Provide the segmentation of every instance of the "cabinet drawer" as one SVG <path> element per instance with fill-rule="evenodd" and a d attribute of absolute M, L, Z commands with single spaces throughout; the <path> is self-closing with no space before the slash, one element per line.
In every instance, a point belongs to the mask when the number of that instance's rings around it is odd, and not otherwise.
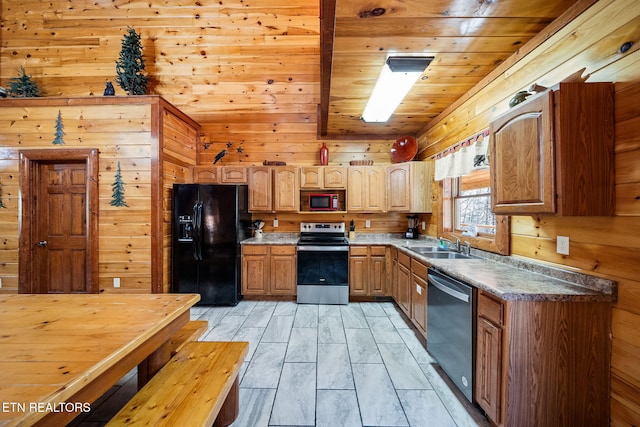
<path fill-rule="evenodd" d="M 385 256 L 386 252 L 386 248 L 383 246 L 371 246 L 370 249 L 370 255 L 373 256 Z"/>
<path fill-rule="evenodd" d="M 271 246 L 271 254 L 274 255 L 295 255 L 296 251 L 296 246 L 290 245 L 275 245 Z"/>
<path fill-rule="evenodd" d="M 477 311 L 478 315 L 483 317 L 497 325 L 502 326 L 504 322 L 504 304 L 501 302 L 489 297 L 484 292 L 478 292 L 478 304 Z"/>
<path fill-rule="evenodd" d="M 399 263 L 407 268 L 410 268 L 410 264 L 411 260 L 410 256 L 402 252 L 398 251 L 398 261 Z"/>
<path fill-rule="evenodd" d="M 265 245 L 243 245 L 242 248 L 242 253 L 245 254 L 265 255 L 268 254 L 269 250 L 269 246 Z"/>
<path fill-rule="evenodd" d="M 413 274 L 417 275 L 417 276 L 426 280 L 427 276 L 427 267 L 423 264 L 414 259 L 411 259 L 411 269 Z"/>
<path fill-rule="evenodd" d="M 351 246 L 350 249 L 350 255 L 353 256 L 367 256 L 368 248 L 367 246 Z"/>

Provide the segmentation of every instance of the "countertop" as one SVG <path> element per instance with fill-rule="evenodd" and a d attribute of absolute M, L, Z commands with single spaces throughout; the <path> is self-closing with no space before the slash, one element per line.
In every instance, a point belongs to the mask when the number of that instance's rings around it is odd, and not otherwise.
<path fill-rule="evenodd" d="M 616 282 L 519 257 L 498 255 L 475 249 L 471 251 L 472 259 L 439 259 L 429 258 L 411 250 L 411 247 L 426 246 L 437 246 L 437 241 L 431 238 L 409 239 L 402 238 L 400 234 L 357 234 L 354 239 L 349 239 L 350 245 L 390 245 L 428 265 L 451 276 L 492 294 L 504 300 L 561 301 L 587 301 L 614 302 L 617 297 L 617 286 Z M 245 240 L 241 244 L 295 245 L 299 237 L 297 233 L 269 233 L 260 238 L 252 238 Z"/>

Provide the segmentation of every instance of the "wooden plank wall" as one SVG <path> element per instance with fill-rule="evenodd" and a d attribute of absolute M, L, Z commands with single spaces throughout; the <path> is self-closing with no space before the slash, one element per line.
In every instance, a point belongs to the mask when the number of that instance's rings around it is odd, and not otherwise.
<path fill-rule="evenodd" d="M 637 41 L 640 36 L 640 3 L 636 1 L 616 0 L 601 0 L 528 55 L 490 81 L 486 81 L 427 127 L 419 139 L 422 148 L 421 157 L 425 158 L 488 126 L 490 121 L 508 108 L 507 103 L 514 93 L 535 82 L 549 86 L 584 68 L 589 81 L 615 81 L 615 110 L 616 214 L 612 217 L 557 217 L 553 215 L 519 216 L 512 217 L 511 245 L 513 254 L 556 264 L 617 281 L 619 287 L 618 300 L 613 309 L 612 325 L 613 343 L 611 375 L 611 426 L 640 426 L 640 267 L 638 262 L 640 250 L 640 105 L 640 52 Z M 555 249 L 557 235 L 570 236 L 570 256 L 557 255 Z M 623 55 L 617 49 L 628 40 L 636 42 L 632 50 Z"/>
<path fill-rule="evenodd" d="M 99 289 L 113 289 L 113 277 L 121 277 L 121 289 L 133 292 L 148 292 L 151 284 L 151 148 L 153 144 L 151 110 L 150 104 L 128 105 L 99 103 L 97 98 L 90 99 L 94 105 L 69 105 L 65 98 L 43 100 L 0 100 L 0 182 L 2 190 L 2 200 L 8 208 L 0 210 L 0 226 L 3 244 L 0 253 L 0 276 L 3 280 L 1 292 L 18 292 L 19 159 L 19 150 L 34 148 L 61 150 L 68 148 L 99 148 Z M 115 207 L 110 205 L 112 198 L 112 189 L 118 161 L 121 167 L 122 179 L 125 184 L 125 200 L 129 207 Z M 52 145 L 57 115 L 60 110 L 64 127 L 64 145 Z"/>
<path fill-rule="evenodd" d="M 195 149 L 198 139 L 199 125 L 158 96 L 132 98 L 126 97 L 49 98 L 21 100 L 0 100 L 0 197 L 7 209 L 0 209 L 0 226 L 3 238 L 3 245 L 0 250 L 0 276 L 3 280 L 1 292 L 18 292 L 19 151 L 35 148 L 58 150 L 69 148 L 99 148 L 99 289 L 108 292 L 161 292 L 169 289 L 171 257 L 171 189 L 173 182 L 191 182 L 191 167 L 195 164 L 197 156 Z M 111 207 L 113 184 L 118 161 L 125 186 L 125 200 L 129 207 Z M 52 145 L 58 111 L 60 111 L 64 127 L 64 145 Z M 113 280 L 116 276 L 122 280 L 120 289 L 113 289 Z"/>
<path fill-rule="evenodd" d="M 170 292 L 172 257 L 172 184 L 193 182 L 192 177 L 192 166 L 197 163 L 197 152 L 196 147 L 199 141 L 200 125 L 168 103 L 162 101 L 160 105 L 162 110 L 159 114 L 161 121 L 161 160 L 158 166 L 163 168 L 158 174 L 158 181 L 162 183 L 161 198 L 158 208 L 161 231 L 155 235 L 157 245 L 162 248 L 157 265 L 161 270 L 155 273 L 161 275 L 154 277 L 154 292 Z"/>
<path fill-rule="evenodd" d="M 261 164 L 263 160 L 279 160 L 294 164 L 318 164 L 321 142 L 317 136 L 317 110 L 320 98 L 319 0 L 270 0 L 210 2 L 186 2 L 178 0 L 151 0 L 144 2 L 90 2 L 78 0 L 55 0 L 44 2 L 32 0 L 2 0 L 2 44 L 0 48 L 0 80 L 6 87 L 9 78 L 17 74 L 16 69 L 23 65 L 39 85 L 44 96 L 82 96 L 103 94 L 105 82 L 115 80 L 115 64 L 127 26 L 132 25 L 141 36 L 151 93 L 160 95 L 202 125 L 202 143 L 198 145 L 199 163 L 210 164 L 217 153 L 226 148 L 229 154 L 221 161 L 227 163 Z M 378 163 L 390 163 L 391 140 L 336 140 L 329 142 L 330 163 L 346 163 L 354 159 L 371 159 Z M 117 96 L 125 92 L 114 83 Z"/>

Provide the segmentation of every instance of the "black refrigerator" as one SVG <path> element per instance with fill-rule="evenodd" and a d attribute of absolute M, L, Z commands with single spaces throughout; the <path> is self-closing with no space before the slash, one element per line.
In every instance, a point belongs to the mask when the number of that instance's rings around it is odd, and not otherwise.
<path fill-rule="evenodd" d="M 248 190 L 246 185 L 173 184 L 172 293 L 197 293 L 202 296 L 198 305 L 236 305 L 241 297 L 241 257 L 240 242 L 250 236 L 251 228 L 251 217 L 248 211 Z"/>

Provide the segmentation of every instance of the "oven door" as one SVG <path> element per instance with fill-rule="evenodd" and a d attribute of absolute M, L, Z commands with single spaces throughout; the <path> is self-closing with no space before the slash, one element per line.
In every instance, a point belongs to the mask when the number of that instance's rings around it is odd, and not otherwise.
<path fill-rule="evenodd" d="M 348 254 L 348 245 L 334 246 L 310 245 L 299 245 L 297 248 L 297 282 L 298 286 L 303 285 L 348 286 L 348 267 L 349 263 Z"/>

